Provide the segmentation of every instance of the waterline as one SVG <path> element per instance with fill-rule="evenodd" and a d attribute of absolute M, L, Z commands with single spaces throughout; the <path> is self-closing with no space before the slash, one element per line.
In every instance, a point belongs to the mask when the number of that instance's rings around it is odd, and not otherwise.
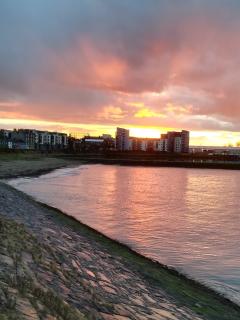
<path fill-rule="evenodd" d="M 185 169 L 175 168 L 142 168 L 96 165 L 85 165 L 75 168 L 67 168 L 58 170 L 38 178 L 22 178 L 9 182 L 14 186 L 41 201 L 58 208 L 73 216 L 77 219 L 110 237 L 126 244 L 138 252 L 159 262 L 173 267 L 190 276 L 225 294 L 238 304 L 240 300 L 240 272 L 238 267 L 240 260 L 240 250 L 238 244 L 240 238 L 238 209 L 239 205 L 238 189 L 240 173 L 234 171 Z"/>

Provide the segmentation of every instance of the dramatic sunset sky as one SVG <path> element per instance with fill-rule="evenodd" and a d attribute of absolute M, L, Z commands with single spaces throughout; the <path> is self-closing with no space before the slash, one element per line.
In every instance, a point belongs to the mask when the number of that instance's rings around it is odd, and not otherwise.
<path fill-rule="evenodd" d="M 240 0 L 234 0 L 20 0 L 0 0 L 0 128 L 23 127 L 65 131 L 86 134 L 114 133 L 116 125 L 131 128 L 131 135 L 157 136 L 169 129 L 187 129 L 192 131 L 190 144 L 201 145 L 235 145 L 240 139 Z"/>

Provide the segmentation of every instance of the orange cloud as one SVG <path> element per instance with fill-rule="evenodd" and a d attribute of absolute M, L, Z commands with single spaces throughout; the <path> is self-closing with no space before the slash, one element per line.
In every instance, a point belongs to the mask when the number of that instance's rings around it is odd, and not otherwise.
<path fill-rule="evenodd" d="M 101 119 L 114 120 L 114 121 L 121 120 L 124 118 L 125 114 L 123 110 L 119 107 L 109 106 L 105 107 L 104 107 L 103 111 L 98 114 L 98 117 L 101 121 Z"/>
<path fill-rule="evenodd" d="M 163 113 L 158 113 L 149 109 L 150 108 L 143 108 L 139 110 L 134 114 L 135 119 L 136 118 L 166 118 L 166 115 L 162 114 Z"/>
<path fill-rule="evenodd" d="M 171 103 L 167 103 L 167 105 L 165 109 L 166 112 L 169 113 L 173 114 L 177 116 L 183 116 L 181 115 L 191 114 L 193 109 L 192 105 L 185 106 L 183 105 L 184 106 L 179 105 L 175 105 Z"/>

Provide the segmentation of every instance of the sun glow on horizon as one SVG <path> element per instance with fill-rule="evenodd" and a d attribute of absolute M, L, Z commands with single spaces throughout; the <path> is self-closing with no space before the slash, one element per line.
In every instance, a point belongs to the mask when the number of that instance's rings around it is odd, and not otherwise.
<path fill-rule="evenodd" d="M 145 128 L 130 128 L 130 136 L 136 137 L 147 138 L 160 138 L 161 133 L 163 133 L 159 130 L 161 129 L 157 129 L 144 127 Z"/>
<path fill-rule="evenodd" d="M 180 131 L 185 128 L 148 127 L 136 127 L 132 125 L 122 124 L 112 124 L 86 123 L 70 123 L 53 121 L 22 119 L 0 119 L 0 128 L 7 129 L 21 128 L 64 132 L 68 134 L 77 133 L 76 136 L 79 137 L 86 135 L 99 136 L 105 133 L 110 134 L 115 137 L 116 127 L 119 126 L 130 130 L 130 136 L 144 138 L 160 138 L 160 135 L 169 131 Z M 230 146 L 228 145 L 236 146 L 240 141 L 240 132 L 216 131 L 200 131 L 190 130 L 190 145 L 207 146 Z"/>

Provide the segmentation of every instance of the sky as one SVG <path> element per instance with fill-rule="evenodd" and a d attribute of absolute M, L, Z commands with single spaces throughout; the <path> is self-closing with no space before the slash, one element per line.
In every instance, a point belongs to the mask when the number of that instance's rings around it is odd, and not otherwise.
<path fill-rule="evenodd" d="M 168 130 L 179 130 L 186 129 L 191 131 L 191 145 L 235 145 L 240 139 L 240 92 L 239 88 L 240 76 L 240 0 L 234 0 L 41 0 L 0 0 L 0 128 L 35 128 L 62 131 L 81 135 L 88 134 L 114 133 L 116 126 L 130 128 L 132 135 L 157 137 Z"/>

